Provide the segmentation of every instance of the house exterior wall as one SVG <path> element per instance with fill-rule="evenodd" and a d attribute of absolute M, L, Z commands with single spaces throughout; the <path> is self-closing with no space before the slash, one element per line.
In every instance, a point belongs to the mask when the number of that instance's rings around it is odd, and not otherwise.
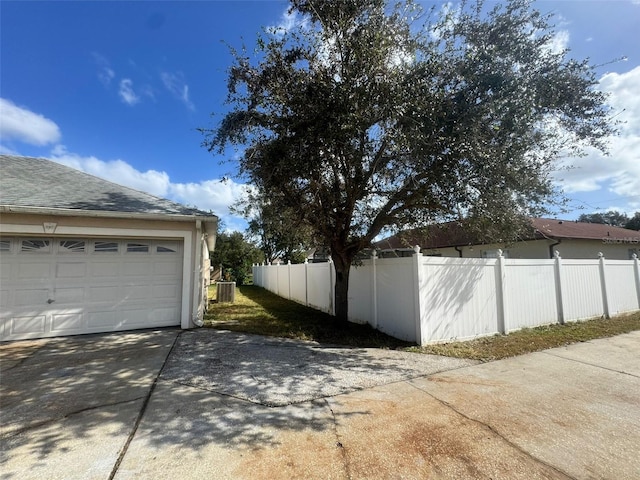
<path fill-rule="evenodd" d="M 598 258 L 600 251 L 607 259 L 618 260 L 629 260 L 634 252 L 640 256 L 640 243 L 636 243 L 632 240 L 626 241 L 617 241 L 621 239 L 562 239 L 559 244 L 554 240 L 541 239 L 537 240 L 519 242 L 509 245 L 499 243 L 484 245 L 463 246 L 457 248 L 451 247 L 435 249 L 424 249 L 423 253 L 427 256 L 457 257 L 468 258 L 495 258 L 497 250 L 501 249 L 505 257 L 517 259 L 547 259 L 552 258 L 551 252 L 559 251 L 562 258 L 573 259 L 593 259 Z"/>
<path fill-rule="evenodd" d="M 182 274 L 183 281 L 182 290 L 182 302 L 180 323 L 182 328 L 191 328 L 199 324 L 206 307 L 206 286 L 209 282 L 209 250 L 205 241 L 206 234 L 203 230 L 202 223 L 194 218 L 193 221 L 162 220 L 138 218 L 134 215 L 129 218 L 112 218 L 101 215 L 96 217 L 63 215 L 59 216 L 17 213 L 2 213 L 0 220 L 0 235 L 9 236 L 55 237 L 76 236 L 95 238 L 137 238 L 181 240 L 184 244 Z M 215 231 L 208 234 L 215 236 Z"/>

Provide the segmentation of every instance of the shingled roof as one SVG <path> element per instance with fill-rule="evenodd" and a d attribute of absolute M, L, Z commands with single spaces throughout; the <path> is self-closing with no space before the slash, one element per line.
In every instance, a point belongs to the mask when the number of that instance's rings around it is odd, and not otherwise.
<path fill-rule="evenodd" d="M 521 240 L 558 239 L 577 239 L 600 240 L 607 238 L 614 239 L 631 239 L 640 242 L 640 232 L 610 225 L 545 218 L 531 218 L 532 228 L 529 235 L 522 236 Z M 405 231 L 389 237 L 375 243 L 375 247 L 379 249 L 404 249 L 418 245 L 423 249 L 432 249 L 470 245 L 478 245 L 488 243 L 480 241 L 476 238 L 458 222 L 450 222 L 431 226 L 424 230 L 418 229 Z M 498 241 L 490 243 L 502 243 Z"/>
<path fill-rule="evenodd" d="M 215 217 L 212 214 L 104 180 L 94 176 L 46 159 L 8 155 L 0 155 L 0 206 L 11 210 L 11 207 L 24 207 L 69 210 L 81 212 L 120 212 L 130 214 L 136 214 L 182 216 Z"/>

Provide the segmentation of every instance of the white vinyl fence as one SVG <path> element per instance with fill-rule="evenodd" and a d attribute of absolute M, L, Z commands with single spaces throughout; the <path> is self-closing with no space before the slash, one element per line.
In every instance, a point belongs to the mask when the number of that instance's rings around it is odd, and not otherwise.
<path fill-rule="evenodd" d="M 501 254 L 493 259 L 434 257 L 423 256 L 418 250 L 411 258 L 372 258 L 351 269 L 349 284 L 349 319 L 353 322 L 370 324 L 375 328 L 397 338 L 422 344 L 466 339 L 548 324 L 582 320 L 597 317 L 609 318 L 622 313 L 640 310 L 640 268 L 638 258 L 624 261 L 601 258 L 590 260 L 564 260 L 558 255 L 550 260 L 506 259 Z M 253 268 L 254 284 L 286 298 L 329 313 L 333 313 L 335 276 L 332 262 L 311 264 L 257 265 Z"/>

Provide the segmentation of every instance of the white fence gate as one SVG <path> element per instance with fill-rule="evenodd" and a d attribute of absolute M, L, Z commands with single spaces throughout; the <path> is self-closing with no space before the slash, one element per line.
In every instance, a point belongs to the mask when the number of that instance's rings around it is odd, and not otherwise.
<path fill-rule="evenodd" d="M 411 258 L 378 258 L 374 256 L 351 270 L 349 284 L 349 320 L 358 323 L 366 323 L 394 337 L 421 344 L 467 339 L 548 324 L 582 320 L 597 317 L 609 318 L 614 315 L 640 310 L 640 266 L 637 256 L 632 260 L 607 260 L 603 257 L 593 260 L 566 260 L 557 255 L 551 260 L 507 259 L 500 255 L 492 259 L 479 259 L 423 256 L 418 250 Z M 335 276 L 332 262 L 314 264 L 256 265 L 253 270 L 255 284 L 281 296 L 328 313 L 334 313 L 334 294 Z"/>

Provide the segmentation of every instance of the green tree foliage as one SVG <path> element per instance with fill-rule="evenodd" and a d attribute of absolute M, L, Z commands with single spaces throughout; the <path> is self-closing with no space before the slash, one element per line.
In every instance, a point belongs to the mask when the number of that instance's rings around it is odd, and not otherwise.
<path fill-rule="evenodd" d="M 626 227 L 626 226 L 630 219 L 626 214 L 613 210 L 602 213 L 582 214 L 578 217 L 578 221 L 583 222 L 603 224 L 612 225 L 610 226 Z"/>
<path fill-rule="evenodd" d="M 640 231 L 640 211 L 636 212 L 635 211 L 635 215 L 629 219 L 625 225 L 625 228 L 629 229 L 634 230 Z"/>
<path fill-rule="evenodd" d="M 211 254 L 211 264 L 216 268 L 222 266 L 223 274 L 223 279 L 229 281 L 234 281 L 239 285 L 243 285 L 251 278 L 252 272 L 252 265 L 263 261 L 263 256 L 259 249 L 250 243 L 246 241 L 242 233 L 238 232 L 226 233 L 222 232 L 217 234 L 215 251 Z"/>
<path fill-rule="evenodd" d="M 283 262 L 300 263 L 304 262 L 307 252 L 313 244 L 311 230 L 304 222 L 299 208 L 293 209 L 280 199 L 276 193 L 272 194 L 266 192 L 262 189 L 256 189 L 247 192 L 246 197 L 233 207 L 234 212 L 247 218 L 249 238 L 256 242 L 262 251 L 267 262 L 272 262 L 277 259 Z"/>
<path fill-rule="evenodd" d="M 267 32 L 258 38 L 256 52 L 235 51 L 228 82 L 230 109 L 217 128 L 205 130 L 205 147 L 223 153 L 228 145 L 240 145 L 239 174 L 265 191 L 278 194 L 289 207 L 300 210 L 304 222 L 329 249 L 336 270 L 335 307 L 337 317 L 347 320 L 349 268 L 359 252 L 382 231 L 417 226 L 464 217 L 476 220 L 488 235 L 495 227 L 508 229 L 524 216 L 536 216 L 559 196 L 549 177 L 558 156 L 579 154 L 588 146 L 605 150 L 604 139 L 612 133 L 604 95 L 596 90 L 596 75 L 587 62 L 568 59 L 566 51 L 555 52 L 550 18 L 532 8 L 529 0 L 509 0 L 503 4 L 490 3 L 490 12 L 481 3 L 471 2 L 427 14 L 407 0 L 392 7 L 384 0 L 293 0 L 290 8 L 305 20 L 292 30 Z"/>

